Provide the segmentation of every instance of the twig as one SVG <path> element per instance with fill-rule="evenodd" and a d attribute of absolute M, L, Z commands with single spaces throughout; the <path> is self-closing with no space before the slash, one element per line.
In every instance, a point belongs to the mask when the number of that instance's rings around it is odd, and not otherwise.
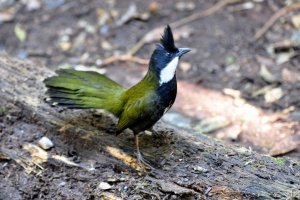
<path fill-rule="evenodd" d="M 102 63 L 101 66 L 103 66 L 111 64 L 115 62 L 122 61 L 129 61 L 137 63 L 142 65 L 146 65 L 148 64 L 148 60 L 141 58 L 133 56 L 129 54 L 124 54 L 126 55 L 115 55 L 105 59 Z"/>
<path fill-rule="evenodd" d="M 228 5 L 238 3 L 244 1 L 242 0 L 220 0 L 220 1 L 209 8 L 208 9 L 201 12 L 198 12 L 177 21 L 173 22 L 170 24 L 172 28 L 176 28 L 201 18 L 209 16 L 215 13 L 220 10 L 224 7 Z M 149 35 L 152 35 L 159 30 L 160 30 L 161 33 L 164 27 L 159 27 L 155 29 L 146 34 L 143 38 L 141 38 L 137 44 L 129 50 L 129 55 L 133 55 L 136 54 L 139 49 L 147 42 L 147 37 L 148 39 Z"/>
<path fill-rule="evenodd" d="M 231 4 L 234 4 L 242 2 L 244 0 L 221 0 L 206 10 L 203 11 L 198 13 L 195 13 L 191 15 L 180 20 L 176 21 L 172 23 L 171 24 L 172 27 L 175 28 L 191 22 L 201 18 L 209 16 L 213 14 L 222 9 L 222 8 Z"/>
<path fill-rule="evenodd" d="M 153 41 L 158 39 L 160 37 L 154 37 L 158 34 L 155 33 L 160 33 L 163 31 L 164 27 L 160 26 L 149 32 L 140 39 L 125 55 L 115 56 L 114 56 L 104 59 L 102 66 L 110 64 L 117 61 L 130 61 L 135 62 L 141 64 L 146 64 L 149 62 L 144 59 L 140 58 L 134 56 L 145 44 Z M 222 8 L 231 4 L 235 4 L 243 1 L 245 0 L 221 0 L 206 10 L 199 12 L 193 14 L 189 16 L 179 20 L 171 23 L 172 28 L 177 28 L 191 22 L 201 18 L 203 18 L 211 15 L 222 9 Z M 160 36 L 159 34 L 157 35 Z"/>
<path fill-rule="evenodd" d="M 274 24 L 279 18 L 287 14 L 292 11 L 299 9 L 300 9 L 300 3 L 296 3 L 292 4 L 282 8 L 272 15 L 272 16 L 264 25 L 264 26 L 259 29 L 256 33 L 254 37 L 254 39 L 255 41 L 261 38 Z"/>

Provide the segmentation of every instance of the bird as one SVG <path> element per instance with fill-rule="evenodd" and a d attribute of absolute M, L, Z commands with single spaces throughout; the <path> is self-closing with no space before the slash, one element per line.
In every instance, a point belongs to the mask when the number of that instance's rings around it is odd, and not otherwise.
<path fill-rule="evenodd" d="M 47 96 L 46 101 L 53 105 L 63 106 L 72 109 L 103 109 L 111 113 L 118 118 L 118 122 L 116 126 L 116 135 L 118 135 L 128 128 L 131 129 L 134 135 L 134 140 L 138 164 L 143 164 L 151 168 L 151 166 L 143 157 L 140 150 L 138 135 L 144 131 L 152 129 L 153 125 L 170 109 L 176 99 L 177 91 L 177 86 L 176 71 L 180 58 L 191 50 L 190 48 L 178 48 L 175 46 L 173 34 L 170 26 L 168 24 L 165 28 L 159 43 L 156 46 L 151 56 L 148 66 L 148 70 L 144 78 L 135 85 L 127 89 L 123 87 L 119 84 L 106 76 L 93 71 L 79 71 L 72 69 L 58 69 L 56 72 L 57 75 L 45 79 L 44 83 L 47 89 L 46 94 Z"/>

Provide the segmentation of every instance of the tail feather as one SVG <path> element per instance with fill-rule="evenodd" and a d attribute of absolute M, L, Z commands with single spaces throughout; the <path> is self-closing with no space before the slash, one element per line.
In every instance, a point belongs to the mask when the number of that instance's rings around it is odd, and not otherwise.
<path fill-rule="evenodd" d="M 48 89 L 46 94 L 50 97 L 47 99 L 49 103 L 62 106 L 65 106 L 69 108 L 96 108 L 105 109 L 113 114 L 118 115 L 122 107 L 122 103 L 121 96 L 125 90 L 124 88 L 115 82 L 105 76 L 100 74 L 96 72 L 88 71 L 78 71 L 71 69 L 62 69 L 57 71 L 58 76 L 51 77 L 44 80 L 45 85 Z"/>

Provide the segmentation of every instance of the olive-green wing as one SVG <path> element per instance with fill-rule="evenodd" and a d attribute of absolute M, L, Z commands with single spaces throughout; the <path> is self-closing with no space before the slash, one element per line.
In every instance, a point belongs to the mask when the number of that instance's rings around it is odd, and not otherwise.
<path fill-rule="evenodd" d="M 133 125 L 137 123 L 141 123 L 145 118 L 149 118 L 151 115 L 151 111 L 155 106 L 157 99 L 153 93 L 150 93 L 141 98 L 137 98 L 131 99 L 126 103 L 120 116 L 119 119 L 117 127 L 117 133 L 120 133 L 127 128 L 129 128 Z"/>

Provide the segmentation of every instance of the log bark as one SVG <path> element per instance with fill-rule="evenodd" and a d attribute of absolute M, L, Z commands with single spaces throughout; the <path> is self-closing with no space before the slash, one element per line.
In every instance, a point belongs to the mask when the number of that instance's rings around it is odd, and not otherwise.
<path fill-rule="evenodd" d="M 141 135 L 141 149 L 145 156 L 156 168 L 150 172 L 143 172 L 135 162 L 133 139 L 132 134 L 124 133 L 117 137 L 114 133 L 116 120 L 109 114 L 92 110 L 70 110 L 52 107 L 43 102 L 45 88 L 42 82 L 44 78 L 53 75 L 53 71 L 45 67 L 25 61 L 16 60 L 6 56 L 0 56 L 0 137 L 1 141 L 0 158 L 8 157 L 12 159 L 0 175 L 0 184 L 0 197 L 11 197 L 9 192 L 22 198 L 31 197 L 50 198 L 51 191 L 56 191 L 58 196 L 79 199 L 97 198 L 152 199 L 294 199 L 300 199 L 300 167 L 299 162 L 291 159 L 281 159 L 259 154 L 243 147 L 229 146 L 221 142 L 189 130 L 173 129 L 164 124 L 159 124 L 156 128 L 164 136 L 154 137 L 149 134 Z M 20 179 L 32 184 L 14 184 L 19 180 L 16 174 L 25 168 L 19 158 L 33 157 L 32 153 L 26 157 L 26 152 L 25 144 L 36 144 L 38 139 L 45 135 L 56 144 L 51 150 L 47 151 L 48 157 L 41 165 L 43 170 L 38 174 L 34 171 Z M 64 179 L 69 190 L 67 194 L 55 180 Z M 59 162 L 54 155 L 60 155 L 69 159 L 71 163 Z M 97 185 L 101 182 L 107 182 L 113 187 L 105 190 Z M 32 189 L 37 188 L 38 192 Z"/>

